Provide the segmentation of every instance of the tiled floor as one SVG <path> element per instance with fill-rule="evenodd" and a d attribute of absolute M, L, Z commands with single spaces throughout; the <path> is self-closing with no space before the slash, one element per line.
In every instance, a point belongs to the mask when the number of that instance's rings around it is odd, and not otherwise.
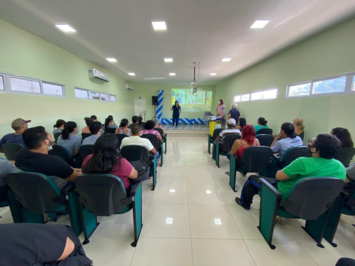
<path fill-rule="evenodd" d="M 214 162 L 207 153 L 207 137 L 186 137 L 169 135 L 168 144 L 168 151 L 164 159 L 164 166 L 158 169 L 158 180 L 155 192 L 151 191 L 151 181 L 144 181 L 143 186 L 143 229 L 137 247 L 133 248 L 129 245 L 133 240 L 133 234 L 132 213 L 107 217 L 100 217 L 100 225 L 91 238 L 91 242 L 83 247 L 88 255 L 94 261 L 94 265 L 145 266 L 183 266 L 187 265 L 204 266 L 221 265 L 225 266 L 234 265 L 299 265 L 306 266 L 311 265 L 334 266 L 339 257 L 350 257 L 355 258 L 355 229 L 352 225 L 355 221 L 354 217 L 342 217 L 335 240 L 339 247 L 333 248 L 324 240 L 324 249 L 318 248 L 313 240 L 301 229 L 302 220 L 282 220 L 275 228 L 273 244 L 277 247 L 274 251 L 269 248 L 256 227 L 258 223 L 259 198 L 256 197 L 251 210 L 247 211 L 234 204 L 234 198 L 239 195 L 246 178 L 237 175 L 237 188 L 238 192 L 234 193 L 228 184 L 228 176 L 223 173 L 229 168 L 228 160 L 224 156 L 221 160 L 221 168 L 217 168 Z M 4 215 L 0 222 L 12 222 L 7 209 L 1 208 L 0 215 Z"/>

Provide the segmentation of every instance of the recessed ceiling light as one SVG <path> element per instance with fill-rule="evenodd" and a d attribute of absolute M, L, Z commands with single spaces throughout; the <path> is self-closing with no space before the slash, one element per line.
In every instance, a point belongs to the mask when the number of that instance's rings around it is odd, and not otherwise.
<path fill-rule="evenodd" d="M 169 73 L 170 76 L 176 76 L 176 73 Z"/>
<path fill-rule="evenodd" d="M 167 62 L 173 62 L 173 58 L 164 58 L 164 61 Z"/>
<path fill-rule="evenodd" d="M 149 78 L 144 78 L 144 80 L 163 80 L 167 78 L 162 77 L 151 77 Z"/>
<path fill-rule="evenodd" d="M 215 219 L 214 220 L 215 225 L 222 225 L 221 219 L 217 219 L 219 218 Z"/>
<path fill-rule="evenodd" d="M 222 62 L 227 62 L 231 61 L 232 58 L 224 58 L 223 57 Z"/>
<path fill-rule="evenodd" d="M 269 20 L 256 20 L 252 26 L 249 28 L 253 29 L 257 29 L 264 28 L 269 22 Z"/>
<path fill-rule="evenodd" d="M 213 76 L 217 75 L 217 73 L 212 73 L 209 75 Z"/>
<path fill-rule="evenodd" d="M 166 224 L 173 224 L 173 218 L 166 218 Z"/>
<path fill-rule="evenodd" d="M 206 194 L 211 194 L 211 190 L 206 190 Z"/>
<path fill-rule="evenodd" d="M 133 76 L 137 75 L 136 74 L 132 72 L 131 72 L 129 73 L 128 74 L 128 75 Z"/>
<path fill-rule="evenodd" d="M 69 25 L 67 24 L 56 24 L 55 26 L 64 32 L 69 33 L 76 32 L 76 30 Z"/>
<path fill-rule="evenodd" d="M 112 63 L 114 63 L 118 61 L 114 58 L 106 58 L 106 60 Z"/>
<path fill-rule="evenodd" d="M 167 29 L 166 24 L 166 22 L 165 21 L 161 21 L 159 22 L 152 22 L 152 23 L 154 30 L 165 30 Z"/>
<path fill-rule="evenodd" d="M 174 193 L 175 191 L 175 189 L 170 189 L 169 191 L 170 193 Z"/>

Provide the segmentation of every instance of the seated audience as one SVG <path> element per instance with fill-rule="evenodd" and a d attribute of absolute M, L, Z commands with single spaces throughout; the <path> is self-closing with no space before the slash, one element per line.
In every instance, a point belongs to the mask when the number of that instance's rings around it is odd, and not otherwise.
<path fill-rule="evenodd" d="M 221 129 L 219 128 L 226 129 L 226 125 L 227 121 L 224 117 L 220 119 L 220 123 L 217 123 L 215 127 L 215 129 Z"/>
<path fill-rule="evenodd" d="M 105 120 L 105 130 L 106 132 L 107 128 L 113 128 L 117 129 L 119 127 L 115 124 L 114 119 L 112 115 L 109 115 Z"/>
<path fill-rule="evenodd" d="M 81 146 L 82 138 L 76 135 L 77 131 L 78 131 L 76 122 L 70 121 L 65 123 L 64 128 L 61 135 L 57 140 L 57 144 L 62 146 L 67 149 L 67 150 L 71 156 L 73 156 L 80 153 L 79 152 L 80 146 Z"/>
<path fill-rule="evenodd" d="M 132 115 L 132 124 L 129 125 L 130 130 L 134 124 L 138 124 L 138 116 L 134 115 L 133 117 Z"/>
<path fill-rule="evenodd" d="M 235 141 L 230 152 L 230 156 L 235 156 L 240 159 L 245 149 L 251 146 L 260 146 L 259 140 L 255 138 L 255 130 L 253 126 L 251 125 L 245 125 L 244 128 L 243 133 L 241 139 Z"/>
<path fill-rule="evenodd" d="M 87 117 L 84 118 L 84 119 L 87 126 L 82 129 L 82 133 L 86 133 L 86 134 L 90 133 L 89 125 L 93 122 L 95 121 L 91 118 Z"/>
<path fill-rule="evenodd" d="M 23 134 L 23 139 L 26 147 L 20 150 L 17 155 L 15 165 L 18 168 L 24 171 L 37 172 L 48 176 L 53 179 L 60 189 L 64 187 L 68 181 L 74 182 L 75 178 L 81 174 L 81 170 L 72 168 L 62 159 L 60 157 L 48 155 L 48 151 L 50 148 L 50 142 L 54 140 L 51 135 L 47 132 L 43 126 L 36 127 L 27 129 Z"/>
<path fill-rule="evenodd" d="M 14 161 L 9 161 L 4 159 L 0 157 L 0 187 L 5 185 L 6 183 L 5 179 L 4 179 L 7 174 L 17 170 L 17 169 L 14 165 Z"/>
<path fill-rule="evenodd" d="M 247 125 L 246 119 L 244 118 L 239 118 L 238 124 L 239 125 L 235 127 L 238 129 L 240 129 L 241 133 L 243 129 L 243 127 Z"/>
<path fill-rule="evenodd" d="M 125 119 L 125 118 L 121 120 L 119 127 L 116 132 L 118 134 L 124 134 L 128 136 L 131 136 L 132 134 L 131 129 L 129 127 L 129 123 L 128 119 Z"/>
<path fill-rule="evenodd" d="M 125 158 L 121 158 L 118 152 L 118 140 L 116 136 L 112 134 L 104 134 L 95 142 L 93 154 L 88 155 L 85 159 L 83 163 L 82 169 L 83 173 L 110 174 L 117 176 L 121 179 L 127 192 L 131 191 L 130 190 L 130 184 L 129 179 L 137 179 L 137 172 L 134 168 Z"/>
<path fill-rule="evenodd" d="M 237 103 L 234 103 L 232 106 L 232 107 L 228 114 L 228 119 L 231 118 L 235 119 L 235 121 L 239 121 L 240 113 L 238 109 L 237 108 Z"/>
<path fill-rule="evenodd" d="M 92 122 L 89 126 L 90 133 L 92 134 L 91 136 L 87 137 L 82 141 L 82 145 L 94 145 L 99 137 L 102 135 L 102 124 L 99 122 Z"/>
<path fill-rule="evenodd" d="M 289 165 L 282 170 L 278 171 L 276 175 L 276 179 L 262 177 L 279 190 L 283 198 L 297 180 L 304 178 L 309 177 L 332 177 L 341 179 L 345 181 L 346 177 L 346 171 L 344 166 L 338 161 L 334 159 L 337 152 L 341 146 L 341 142 L 334 136 L 327 134 L 319 134 L 318 136 L 311 140 L 308 145 L 309 149 L 312 154 L 312 157 L 302 157 L 295 160 Z M 259 176 L 254 175 L 249 177 L 243 188 L 240 198 L 236 197 L 235 202 L 244 208 L 244 209 L 249 210 L 252 203 L 253 197 L 257 194 L 261 186 Z"/>
<path fill-rule="evenodd" d="M 98 122 L 97 116 L 95 115 L 93 115 L 89 118 L 93 119 L 94 122 Z"/>
<path fill-rule="evenodd" d="M 56 133 L 61 133 L 64 128 L 65 121 L 61 119 L 59 119 L 55 122 L 57 123 L 52 127 L 56 129 L 53 130 L 53 135 L 58 134 Z"/>
<path fill-rule="evenodd" d="M 264 117 L 259 117 L 257 121 L 257 125 L 254 126 L 256 133 L 257 134 L 259 133 L 257 132 L 261 129 L 265 128 L 269 128 L 267 124 L 267 122 Z"/>
<path fill-rule="evenodd" d="M 15 132 L 14 133 L 10 133 L 4 136 L 0 141 L 0 152 L 2 152 L 1 146 L 4 144 L 9 143 L 13 143 L 21 145 L 24 145 L 22 134 L 28 127 L 28 123 L 32 121 L 30 120 L 26 120 L 19 118 L 17 119 L 16 119 L 12 122 L 11 126 Z"/>
<path fill-rule="evenodd" d="M 347 177 L 345 181 L 346 184 L 343 191 L 349 194 L 349 196 L 353 193 L 355 192 L 355 164 L 354 164 L 347 168 L 346 169 L 347 173 Z M 344 206 L 352 210 L 353 211 L 355 211 L 355 198 L 347 198 L 344 204 Z"/>
<path fill-rule="evenodd" d="M 145 127 L 145 123 L 143 122 L 143 118 L 140 116 L 138 116 L 138 124 L 141 125 L 142 129 L 146 128 Z"/>
<path fill-rule="evenodd" d="M 341 142 L 342 143 L 342 147 L 349 148 L 349 147 L 353 148 L 354 146 L 350 133 L 346 128 L 337 127 L 337 128 L 332 129 L 331 134 L 332 135 L 336 136 Z"/>
<path fill-rule="evenodd" d="M 155 118 L 153 120 L 155 124 L 155 127 L 153 128 L 161 128 L 159 129 L 163 130 L 163 136 L 164 134 L 164 128 L 161 126 L 160 121 L 159 119 Z"/>
<path fill-rule="evenodd" d="M 227 129 L 222 130 L 219 135 L 215 140 L 213 143 L 213 147 L 212 158 L 213 159 L 215 160 L 216 156 L 216 145 L 221 142 L 222 144 L 224 136 L 231 134 L 239 134 L 241 133 L 240 130 L 235 128 L 236 124 L 236 121 L 232 118 L 231 118 L 227 120 Z"/>
<path fill-rule="evenodd" d="M 157 136 L 157 137 L 160 143 L 161 141 L 162 143 L 162 137 L 158 131 L 154 130 L 155 125 L 154 121 L 150 120 L 148 120 L 145 124 L 145 128 L 142 132 L 142 134 L 152 134 L 156 136 Z"/>
<path fill-rule="evenodd" d="M 278 154 L 280 158 L 281 161 L 288 149 L 293 148 L 291 147 L 303 146 L 303 142 L 302 139 L 295 134 L 295 127 L 290 123 L 283 123 L 280 130 L 279 134 L 275 136 L 274 140 L 270 147 L 274 153 Z"/>
<path fill-rule="evenodd" d="M 293 120 L 293 124 L 295 128 L 295 134 L 301 138 L 303 141 L 304 137 L 304 130 L 305 126 L 303 125 L 304 121 L 303 119 L 298 117 Z"/>

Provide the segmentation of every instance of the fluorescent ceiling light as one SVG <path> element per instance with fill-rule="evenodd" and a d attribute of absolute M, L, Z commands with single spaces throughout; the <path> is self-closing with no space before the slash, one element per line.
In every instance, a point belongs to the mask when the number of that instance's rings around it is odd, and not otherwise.
<path fill-rule="evenodd" d="M 69 33 L 76 32 L 76 30 L 69 25 L 67 24 L 56 24 L 55 26 L 64 32 Z"/>
<path fill-rule="evenodd" d="M 167 78 L 162 77 L 152 77 L 150 78 L 144 78 L 144 80 L 163 80 Z"/>
<path fill-rule="evenodd" d="M 128 74 L 128 75 L 133 76 L 137 75 L 136 74 L 132 72 L 131 72 L 129 73 Z"/>
<path fill-rule="evenodd" d="M 164 58 L 164 61 L 167 62 L 173 62 L 173 58 Z"/>
<path fill-rule="evenodd" d="M 161 21 L 159 22 L 152 22 L 152 23 L 154 30 L 165 30 L 167 29 L 166 24 L 166 22 L 165 21 Z"/>
<path fill-rule="evenodd" d="M 218 73 L 212 73 L 209 75 L 214 76 L 218 75 L 216 74 Z"/>
<path fill-rule="evenodd" d="M 227 62 L 231 61 L 232 58 L 224 58 L 223 57 L 222 62 Z"/>
<path fill-rule="evenodd" d="M 211 194 L 211 190 L 206 190 L 206 194 Z"/>
<path fill-rule="evenodd" d="M 170 76 L 176 76 L 176 73 L 169 73 Z"/>
<path fill-rule="evenodd" d="M 257 29 L 264 28 L 269 22 L 269 20 L 256 20 L 252 26 L 249 28 L 253 29 Z"/>
<path fill-rule="evenodd" d="M 118 61 L 114 58 L 106 58 L 106 60 L 112 63 L 114 63 Z"/>
<path fill-rule="evenodd" d="M 175 191 L 175 189 L 170 189 L 169 191 L 170 193 L 174 193 Z"/>
<path fill-rule="evenodd" d="M 214 219 L 215 226 L 216 225 L 222 225 L 221 219 Z"/>
<path fill-rule="evenodd" d="M 166 224 L 173 224 L 173 218 L 166 218 Z"/>

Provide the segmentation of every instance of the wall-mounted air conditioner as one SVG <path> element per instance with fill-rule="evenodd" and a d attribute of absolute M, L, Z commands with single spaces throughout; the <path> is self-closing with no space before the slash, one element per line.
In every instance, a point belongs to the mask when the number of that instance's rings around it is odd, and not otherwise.
<path fill-rule="evenodd" d="M 127 84 L 125 84 L 125 89 L 128 90 L 133 91 L 133 87 Z"/>
<path fill-rule="evenodd" d="M 106 82 L 109 82 L 109 75 L 102 72 L 96 69 L 93 69 L 89 70 L 89 77 L 92 78 L 98 79 Z"/>

